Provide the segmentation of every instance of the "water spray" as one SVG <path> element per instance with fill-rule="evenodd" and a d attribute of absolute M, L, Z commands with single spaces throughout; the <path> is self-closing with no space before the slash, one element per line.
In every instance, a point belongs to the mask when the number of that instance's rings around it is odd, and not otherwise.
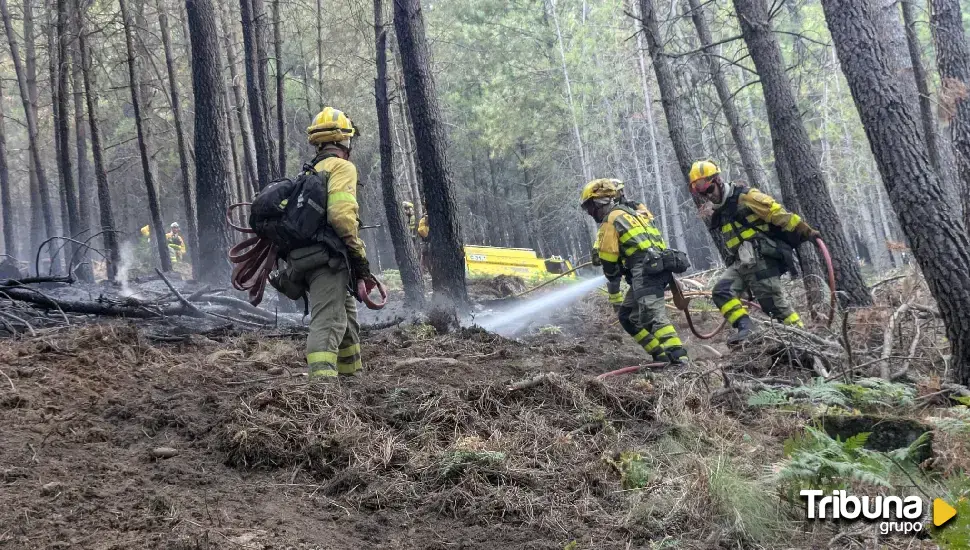
<path fill-rule="evenodd" d="M 578 282 L 514 306 L 510 309 L 483 316 L 476 320 L 477 324 L 487 330 L 506 336 L 511 336 L 520 331 L 535 317 L 549 311 L 561 308 L 575 301 L 588 294 L 598 287 L 606 283 L 605 277 L 600 276 Z"/>

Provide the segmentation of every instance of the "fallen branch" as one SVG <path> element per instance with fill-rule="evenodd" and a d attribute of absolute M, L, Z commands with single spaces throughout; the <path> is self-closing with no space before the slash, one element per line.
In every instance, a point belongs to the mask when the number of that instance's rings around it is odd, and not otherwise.
<path fill-rule="evenodd" d="M 507 391 L 510 392 L 531 388 L 539 385 L 550 379 L 550 377 L 554 376 L 557 374 L 552 372 L 546 372 L 548 373 L 543 373 L 528 379 L 513 383 L 507 387 Z"/>
<path fill-rule="evenodd" d="M 889 319 L 884 334 L 883 348 L 881 357 L 883 361 L 880 364 L 880 377 L 889 381 L 891 376 L 888 359 L 892 353 L 894 333 L 898 318 L 906 313 L 911 308 L 911 300 L 900 306 Z"/>
<path fill-rule="evenodd" d="M 35 277 L 26 277 L 18 279 L 12 279 L 0 280 L 0 287 L 7 287 L 22 286 L 27 284 L 44 283 L 65 283 L 70 284 L 74 282 L 73 277 L 67 276 L 37 276 Z"/>
<path fill-rule="evenodd" d="M 890 380 L 894 381 L 905 377 L 908 373 L 911 363 L 911 358 L 915 355 L 921 336 L 921 326 L 917 317 L 914 312 L 913 316 L 913 320 L 915 328 L 915 334 L 910 346 L 908 353 L 908 357 L 905 359 L 901 369 L 890 376 Z"/>
<path fill-rule="evenodd" d="M 166 285 L 174 294 L 178 300 L 187 310 L 192 316 L 199 317 L 204 317 L 206 314 L 200 310 L 194 305 L 189 302 L 172 284 L 164 275 L 161 270 L 155 267 L 155 271 Z"/>
<path fill-rule="evenodd" d="M 181 303 L 178 307 L 157 307 L 153 309 L 136 302 L 139 305 L 122 305 L 101 299 L 94 302 L 88 302 L 54 299 L 41 293 L 35 289 L 24 287 L 22 288 L 11 288 L 4 290 L 3 294 L 13 300 L 25 302 L 41 309 L 50 310 L 57 310 L 63 314 L 70 313 L 85 315 L 97 315 L 136 318 L 155 318 L 173 315 L 184 315 L 187 311 Z M 64 318 L 67 323 L 67 318 L 65 314 Z"/>
<path fill-rule="evenodd" d="M 188 301 L 207 302 L 227 306 L 244 312 L 270 322 L 277 322 L 277 316 L 267 311 L 251 305 L 249 302 L 235 298 L 226 296 L 207 296 L 203 297 L 199 297 L 194 300 L 190 297 Z"/>

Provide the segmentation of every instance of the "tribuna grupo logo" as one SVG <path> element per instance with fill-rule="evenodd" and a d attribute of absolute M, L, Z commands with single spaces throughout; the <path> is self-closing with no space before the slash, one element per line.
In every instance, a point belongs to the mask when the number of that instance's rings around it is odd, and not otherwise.
<path fill-rule="evenodd" d="M 851 496 L 844 490 L 836 490 L 827 495 L 821 490 L 802 490 L 799 495 L 806 498 L 807 519 L 832 519 L 881 521 L 879 528 L 881 534 L 898 533 L 907 534 L 923 531 L 923 521 L 924 503 L 921 497 L 913 496 L 900 497 L 896 496 Z M 940 505 L 934 503 L 935 507 Z"/>

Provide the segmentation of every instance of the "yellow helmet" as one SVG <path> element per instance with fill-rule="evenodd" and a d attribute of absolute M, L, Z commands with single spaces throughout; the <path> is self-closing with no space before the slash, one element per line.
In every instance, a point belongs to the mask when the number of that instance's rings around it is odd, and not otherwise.
<path fill-rule="evenodd" d="M 145 237 L 149 237 L 150 233 L 150 230 L 149 225 L 146 225 L 140 228 L 140 234 Z"/>
<path fill-rule="evenodd" d="M 689 181 L 692 185 L 696 180 L 709 178 L 720 173 L 719 169 L 712 161 L 698 161 L 693 163 L 692 167 L 689 174 Z"/>
<path fill-rule="evenodd" d="M 338 143 L 356 137 L 358 133 L 350 118 L 341 111 L 330 107 L 324 107 L 314 118 L 311 124 L 307 129 L 308 142 L 312 145 L 319 146 L 326 143 Z"/>
<path fill-rule="evenodd" d="M 408 201 L 403 201 L 402 206 L 406 208 L 413 208 L 413 203 Z"/>
<path fill-rule="evenodd" d="M 586 184 L 582 191 L 581 198 L 581 204 L 585 204 L 587 201 L 602 198 L 608 198 L 612 199 L 617 197 L 623 186 L 621 181 L 614 179 L 600 178 L 602 179 L 595 179 Z"/>

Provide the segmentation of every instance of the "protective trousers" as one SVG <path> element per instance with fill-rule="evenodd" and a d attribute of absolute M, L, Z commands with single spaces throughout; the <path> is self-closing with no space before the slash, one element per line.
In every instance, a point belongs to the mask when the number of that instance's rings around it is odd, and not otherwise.
<path fill-rule="evenodd" d="M 737 262 L 730 266 L 716 283 L 712 292 L 712 300 L 729 323 L 736 327 L 741 320 L 747 317 L 748 313 L 739 298 L 744 288 L 749 288 L 765 313 L 787 325 L 802 326 L 801 319 L 788 302 L 784 294 L 780 277 L 782 267 L 779 260 L 769 259 L 758 255 L 756 263 L 751 266 L 744 266 Z"/>
<path fill-rule="evenodd" d="M 656 359 L 660 359 L 663 354 L 663 349 L 660 345 L 659 340 L 648 331 L 639 325 L 639 307 L 634 295 L 633 289 L 629 288 L 625 294 L 622 302 L 618 307 L 617 312 L 620 324 L 627 333 L 646 351 Z"/>
<path fill-rule="evenodd" d="M 645 350 L 657 359 L 665 359 L 663 355 L 672 360 L 677 360 L 686 356 L 682 343 L 666 312 L 664 292 L 668 285 L 672 283 L 672 275 L 668 272 L 653 274 L 645 273 L 641 262 L 631 268 L 632 287 L 625 298 L 624 307 L 632 294 L 636 306 L 635 333 L 624 324 L 624 327 Z M 633 320 L 632 312 L 628 318 Z"/>
<path fill-rule="evenodd" d="M 339 373 L 345 375 L 352 375 L 362 367 L 360 351 L 359 326 L 355 301 L 348 290 L 350 271 L 344 267 L 336 269 L 325 265 L 304 274 L 304 281 L 308 289 L 308 298 L 311 316 L 307 346 L 307 361 L 311 376 L 335 377 Z"/>

